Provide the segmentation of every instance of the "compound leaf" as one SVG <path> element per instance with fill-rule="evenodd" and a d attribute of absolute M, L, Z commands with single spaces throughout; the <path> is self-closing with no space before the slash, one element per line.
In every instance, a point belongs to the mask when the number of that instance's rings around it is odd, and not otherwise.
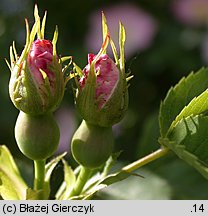
<path fill-rule="evenodd" d="M 168 131 L 173 122 L 175 124 L 184 117 L 186 117 L 191 114 L 199 114 L 199 113 L 207 110 L 207 104 L 202 104 L 206 102 L 205 98 L 207 97 L 207 93 L 202 94 L 208 87 L 208 78 L 207 80 L 208 72 L 208 68 L 201 68 L 198 72 L 194 73 L 193 72 L 187 77 L 180 80 L 178 84 L 171 88 L 163 102 L 161 103 L 159 116 L 160 128 L 161 136 L 166 137 Z M 204 106 L 202 110 L 198 109 L 200 106 Z"/>
<path fill-rule="evenodd" d="M 208 132 L 207 134 L 208 128 L 208 116 L 198 115 L 200 116 L 191 116 L 184 118 L 178 122 L 176 126 L 172 129 L 168 136 L 168 138 L 164 138 L 160 139 L 160 143 L 167 146 L 176 153 L 177 156 L 185 161 L 196 169 L 208 180 Z"/>

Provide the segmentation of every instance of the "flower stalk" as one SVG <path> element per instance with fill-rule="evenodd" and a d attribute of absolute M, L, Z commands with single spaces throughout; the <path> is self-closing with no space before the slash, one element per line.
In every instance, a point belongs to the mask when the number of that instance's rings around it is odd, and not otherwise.
<path fill-rule="evenodd" d="M 93 170 L 85 167 L 83 166 L 82 166 L 79 173 L 78 177 L 72 190 L 69 196 L 70 198 L 76 196 L 80 195 L 86 183 L 91 175 L 91 174 Z"/>
<path fill-rule="evenodd" d="M 48 199 L 47 194 L 47 190 L 45 182 L 45 160 L 34 160 L 34 168 L 35 172 L 34 183 L 34 190 L 39 191 L 38 198 L 39 199 L 41 200 Z"/>
<path fill-rule="evenodd" d="M 131 172 L 132 172 L 145 165 L 149 163 L 166 155 L 170 150 L 169 148 L 165 147 L 162 146 L 161 148 L 150 154 L 130 164 L 122 168 L 122 171 Z"/>

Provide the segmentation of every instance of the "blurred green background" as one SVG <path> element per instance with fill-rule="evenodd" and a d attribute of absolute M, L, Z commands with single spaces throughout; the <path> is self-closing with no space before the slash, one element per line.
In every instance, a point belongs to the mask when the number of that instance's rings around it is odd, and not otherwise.
<path fill-rule="evenodd" d="M 62 0 L 0 0 L 0 63 L 1 67 L 0 78 L 0 144 L 6 144 L 13 153 L 26 180 L 31 184 L 32 162 L 28 160 L 21 154 L 16 145 L 13 130 L 18 112 L 10 101 L 8 93 L 8 85 L 10 73 L 4 59 L 9 59 L 9 46 L 15 41 L 19 55 L 24 47 L 25 39 L 25 29 L 24 18 L 28 18 L 31 27 L 33 23 L 33 13 L 34 3 L 38 4 L 40 15 L 43 15 L 46 9 L 48 13 L 46 28 L 46 39 L 52 39 L 55 24 L 59 26 L 58 52 L 60 56 L 72 55 L 75 62 L 83 68 L 87 63 L 87 54 L 91 52 L 97 53 L 101 44 L 101 11 L 105 12 L 113 39 L 117 34 L 117 26 L 120 19 L 126 27 L 127 34 L 126 53 L 126 69 L 134 75 L 129 91 L 130 97 L 128 113 L 122 122 L 114 127 L 116 143 L 115 151 L 123 150 L 119 160 L 122 165 L 135 160 L 159 148 L 157 140 L 159 136 L 158 113 L 160 103 L 171 86 L 175 84 L 184 76 L 208 64 L 208 33 L 207 29 L 208 15 L 208 0 L 157 0 L 153 1 L 149 0 L 126 1 L 116 0 L 97 1 L 93 0 L 84 1 L 78 0 L 74 1 Z M 204 190 L 208 183 L 202 176 L 171 153 L 170 155 L 151 164 L 137 171 L 146 178 L 131 177 L 127 180 L 112 186 L 96 195 L 98 199 L 208 199 L 208 192 Z M 71 135 L 80 121 L 80 117 L 74 109 L 72 86 L 68 84 L 61 108 L 55 113 L 60 126 L 62 137 L 58 152 L 69 151 L 69 144 Z M 56 185 L 62 180 L 61 165 L 56 170 L 56 174 L 61 177 L 52 179 L 52 184 Z M 75 166 L 69 154 L 67 159 Z"/>

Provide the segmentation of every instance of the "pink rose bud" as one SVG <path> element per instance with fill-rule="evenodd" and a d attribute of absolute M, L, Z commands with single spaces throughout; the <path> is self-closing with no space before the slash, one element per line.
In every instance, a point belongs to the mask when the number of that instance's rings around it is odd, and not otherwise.
<path fill-rule="evenodd" d="M 119 39 L 120 45 L 120 56 L 119 60 L 115 46 L 108 33 L 106 35 L 102 46 L 100 51 L 97 55 L 89 54 L 88 57 L 88 63 L 82 72 L 79 67 L 75 65 L 75 68 L 80 76 L 78 84 L 78 88 L 75 102 L 80 113 L 82 117 L 86 122 L 94 125 L 98 125 L 102 127 L 109 127 L 119 122 L 123 117 L 128 107 L 128 95 L 127 74 L 125 73 L 124 54 L 124 50 L 125 32 L 124 27 L 120 23 L 120 35 Z M 106 52 L 107 47 L 110 40 L 114 54 L 114 60 L 107 55 Z M 107 28 L 107 24 L 105 22 L 105 18 L 103 15 L 104 23 L 103 27 L 105 32 Z"/>
<path fill-rule="evenodd" d="M 125 73 L 124 51 L 125 35 L 125 30 L 122 24 L 120 23 L 119 41 L 120 57 L 119 57 L 114 43 L 110 38 L 106 21 L 104 13 L 102 17 L 103 35 L 103 43 L 101 49 L 97 55 L 89 54 L 88 57 L 88 63 L 83 71 L 74 63 L 75 74 L 79 76 L 76 80 L 77 86 L 77 92 L 75 101 L 77 108 L 83 119 L 84 119 L 72 138 L 71 145 L 72 154 L 75 160 L 82 166 L 92 169 L 97 168 L 104 164 L 111 154 L 112 152 L 114 140 L 113 141 L 112 125 L 119 122 L 123 117 L 128 107 L 128 86 L 127 81 L 132 77 L 126 77 L 129 75 Z M 114 56 L 114 60 L 107 55 L 106 52 L 109 41 L 110 41 Z"/>
<path fill-rule="evenodd" d="M 42 26 L 40 29 L 40 20 L 36 15 L 36 21 L 30 33 L 27 21 L 26 22 L 27 35 L 26 44 L 24 49 L 20 57 L 18 57 L 14 46 L 10 48 L 11 65 L 10 67 L 11 73 L 11 77 L 9 87 L 10 96 L 12 101 L 17 108 L 25 113 L 35 115 L 39 115 L 50 112 L 53 112 L 58 106 L 63 97 L 65 85 L 64 84 L 64 75 L 62 71 L 62 66 L 60 62 L 56 53 L 56 43 L 58 34 L 57 29 L 55 30 L 53 42 L 44 39 L 45 16 L 43 20 Z M 37 38 L 35 41 L 34 39 L 37 34 Z"/>
<path fill-rule="evenodd" d="M 96 85 L 96 91 L 95 98 L 97 102 L 98 109 L 102 109 L 105 105 L 108 100 L 113 92 L 114 88 L 117 84 L 119 80 L 119 70 L 112 59 L 106 54 L 102 54 L 96 62 L 95 65 L 95 69 L 97 78 Z M 83 72 L 85 74 L 81 78 L 79 82 L 82 89 L 84 89 L 89 72 L 91 63 L 95 58 L 96 56 L 93 54 L 89 54 L 88 57 L 88 64 L 85 68 Z"/>
<path fill-rule="evenodd" d="M 49 78 L 50 82 L 51 83 L 52 83 L 52 79 L 54 79 L 54 75 L 53 74 L 50 70 L 49 68 L 52 63 L 53 59 L 53 47 L 52 43 L 48 40 L 40 39 L 38 39 L 33 42 L 33 43 L 28 56 L 28 66 L 30 70 L 31 70 L 38 82 L 43 82 L 43 77 L 40 71 L 41 70 L 45 72 Z"/>

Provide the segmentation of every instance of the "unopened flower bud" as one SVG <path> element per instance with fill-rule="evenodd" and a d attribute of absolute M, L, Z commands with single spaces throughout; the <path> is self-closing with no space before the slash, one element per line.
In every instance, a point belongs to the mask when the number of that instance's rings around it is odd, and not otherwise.
<path fill-rule="evenodd" d="M 127 74 L 125 73 L 124 52 L 125 32 L 124 27 L 120 23 L 120 35 L 119 39 L 120 47 L 120 59 L 118 56 L 115 46 L 108 33 L 105 36 L 103 44 L 100 51 L 97 55 L 91 54 L 88 55 L 88 63 L 83 71 L 75 64 L 75 68 L 79 76 L 80 76 L 77 83 L 78 87 L 75 101 L 78 110 L 84 120 L 89 123 L 95 125 L 102 127 L 110 127 L 115 124 L 119 122 L 123 117 L 128 107 L 128 93 Z M 107 55 L 106 52 L 109 41 L 111 42 L 112 49 L 114 54 L 114 60 Z M 107 26 L 105 22 L 105 18 L 103 15 L 104 23 L 104 32 L 106 32 Z"/>
<path fill-rule="evenodd" d="M 57 28 L 54 34 L 54 38 L 52 42 L 49 40 L 44 39 L 45 16 L 43 20 L 42 27 L 40 29 L 40 19 L 36 13 L 36 21 L 30 33 L 29 28 L 27 21 L 26 22 L 27 35 L 25 47 L 20 57 L 17 56 L 17 54 L 14 44 L 10 49 L 10 53 L 11 63 L 10 67 L 11 73 L 11 77 L 9 85 L 9 91 L 11 99 L 15 106 L 20 110 L 28 114 L 35 115 L 41 115 L 45 113 L 52 112 L 57 108 L 59 104 L 63 97 L 65 85 L 64 84 L 64 77 L 61 64 L 56 53 L 56 43 L 58 35 Z M 34 39 L 37 34 L 37 40 Z"/>
<path fill-rule="evenodd" d="M 92 54 L 88 54 L 88 64 L 83 71 L 83 76 L 80 78 L 79 83 L 80 87 L 77 94 L 76 101 L 77 107 L 82 117 L 89 123 L 98 125 L 102 127 L 107 127 L 111 126 L 120 121 L 123 117 L 127 109 L 128 105 L 128 91 L 126 81 L 126 79 L 113 60 L 106 54 L 101 54 L 96 60 L 96 56 Z"/>

